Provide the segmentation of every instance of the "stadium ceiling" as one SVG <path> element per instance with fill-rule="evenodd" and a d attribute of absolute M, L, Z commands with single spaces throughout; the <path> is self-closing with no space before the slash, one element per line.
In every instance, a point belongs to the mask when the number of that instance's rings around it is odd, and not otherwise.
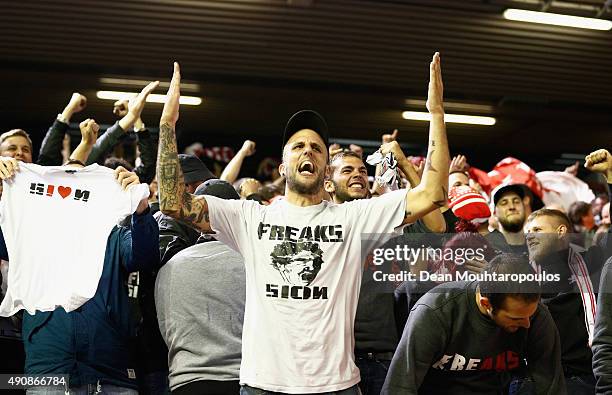
<path fill-rule="evenodd" d="M 184 79 L 194 85 L 188 94 L 204 98 L 203 105 L 183 108 L 179 124 L 192 138 L 205 142 L 206 133 L 260 137 L 280 136 L 284 122 L 294 110 L 314 107 L 326 116 L 333 136 L 342 139 L 378 140 L 381 133 L 398 127 L 403 143 L 426 144 L 427 124 L 401 119 L 402 110 L 425 110 L 418 103 L 426 97 L 429 61 L 434 51 L 441 51 L 446 100 L 459 104 L 458 113 L 497 117 L 495 126 L 448 125 L 452 152 L 462 151 L 533 158 L 565 152 L 586 152 L 595 147 L 612 148 L 612 31 L 598 31 L 510 21 L 501 16 L 507 7 L 611 19 L 612 13 L 605 1 L 401 0 L 394 1 L 322 0 L 127 0 L 118 2 L 79 0 L 25 1 L 6 2 L 0 15 L 0 49 L 3 93 L 0 97 L 0 113 L 12 122 L 47 123 L 62 109 L 73 90 L 89 96 L 88 115 L 107 123 L 112 119 L 109 102 L 95 98 L 96 90 L 134 90 L 133 86 L 110 85 L 101 78 L 130 79 L 169 79 L 173 60 L 181 62 Z M 157 103 L 146 110 L 145 123 L 155 124 L 161 108 Z M 460 104 L 469 104 L 462 112 Z"/>

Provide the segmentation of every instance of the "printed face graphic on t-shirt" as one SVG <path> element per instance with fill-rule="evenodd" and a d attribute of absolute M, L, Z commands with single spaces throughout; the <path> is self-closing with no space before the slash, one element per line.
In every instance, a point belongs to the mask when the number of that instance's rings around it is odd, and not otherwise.
<path fill-rule="evenodd" d="M 309 285 L 315 279 L 323 264 L 322 255 L 323 253 L 318 244 L 311 242 L 295 242 L 287 241 L 275 246 L 271 254 L 272 262 L 272 266 L 277 269 L 286 283 L 296 285 Z"/>

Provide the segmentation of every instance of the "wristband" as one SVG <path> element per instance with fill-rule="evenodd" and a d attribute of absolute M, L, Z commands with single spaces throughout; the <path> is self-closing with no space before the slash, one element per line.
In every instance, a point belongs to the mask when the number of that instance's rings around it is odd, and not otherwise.
<path fill-rule="evenodd" d="M 61 122 L 67 124 L 69 124 L 69 120 L 67 120 L 61 113 L 59 114 L 58 114 L 56 119 Z"/>

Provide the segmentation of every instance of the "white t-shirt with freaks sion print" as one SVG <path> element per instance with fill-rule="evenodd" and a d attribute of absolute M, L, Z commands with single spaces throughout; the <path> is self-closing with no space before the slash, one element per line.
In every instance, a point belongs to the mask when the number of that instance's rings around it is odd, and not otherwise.
<path fill-rule="evenodd" d="M 216 233 L 215 237 L 243 255 L 246 268 L 246 303 L 244 321 L 240 383 L 270 391 L 289 393 L 314 393 L 338 391 L 355 385 L 360 379 L 359 372 L 354 362 L 354 318 L 358 300 L 361 277 L 361 234 L 390 233 L 403 222 L 406 190 L 399 190 L 373 199 L 352 201 L 339 205 L 325 201 L 317 205 L 302 207 L 295 206 L 282 199 L 266 207 L 252 201 L 223 200 L 206 195 L 211 227 Z"/>
<path fill-rule="evenodd" d="M 0 306 L 0 316 L 10 316 L 23 308 L 33 315 L 36 310 L 52 311 L 61 306 L 68 312 L 75 310 L 94 296 L 102 272 L 107 241 L 112 228 L 123 218 L 134 212 L 142 199 L 147 197 L 149 193 L 147 184 L 134 185 L 124 192 L 116 179 L 113 170 L 95 164 L 79 169 L 55 166 L 45 167 L 34 164 L 19 163 L 20 169 L 9 183 L 4 182 L 2 198 L 0 202 L 0 221 L 9 257 L 8 288 L 6 295 Z"/>

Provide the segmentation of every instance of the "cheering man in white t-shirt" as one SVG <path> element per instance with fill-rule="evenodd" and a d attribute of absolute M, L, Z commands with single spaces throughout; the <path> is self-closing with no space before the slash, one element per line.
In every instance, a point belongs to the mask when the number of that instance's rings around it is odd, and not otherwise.
<path fill-rule="evenodd" d="M 361 234 L 388 233 L 400 225 L 413 222 L 445 203 L 447 196 L 449 157 L 444 119 L 440 57 L 436 52 L 431 62 L 427 107 L 432 116 L 426 166 L 421 184 L 410 190 L 398 190 L 373 199 L 352 201 L 339 205 L 323 200 L 323 181 L 328 167 L 327 126 L 320 115 L 312 111 L 301 111 L 292 116 L 285 129 L 283 155 L 280 173 L 288 179 L 284 199 L 267 206 L 251 201 L 228 201 L 209 196 L 195 196 L 187 193 L 178 160 L 175 126 L 178 119 L 180 75 L 178 63 L 174 63 L 174 73 L 160 122 L 160 137 L 157 173 L 161 211 L 197 227 L 204 232 L 214 232 L 216 238 L 243 254 L 247 282 L 240 379 L 243 394 L 294 393 L 321 393 L 358 394 L 359 371 L 355 365 L 353 327 L 361 274 Z M 381 145 L 382 155 L 398 150 L 397 142 Z"/>

